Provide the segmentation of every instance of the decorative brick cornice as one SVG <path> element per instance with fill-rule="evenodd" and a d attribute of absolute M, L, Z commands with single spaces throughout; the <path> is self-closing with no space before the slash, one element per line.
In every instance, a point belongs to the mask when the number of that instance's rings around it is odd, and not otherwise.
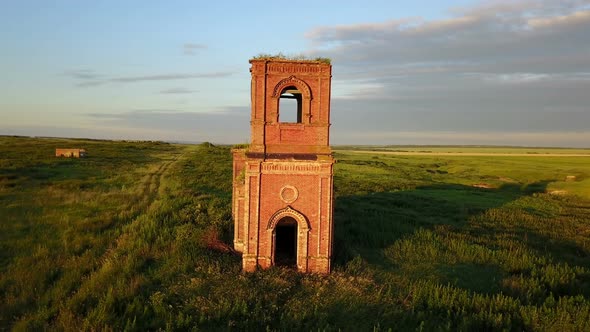
<path fill-rule="evenodd" d="M 332 166 L 333 162 L 329 161 L 325 162 L 314 162 L 292 161 L 288 162 L 280 161 L 270 161 L 261 163 L 259 171 L 262 174 L 278 174 L 301 175 L 332 175 Z"/>
<path fill-rule="evenodd" d="M 320 72 L 321 68 L 316 64 L 308 64 L 295 66 L 291 63 L 272 62 L 274 63 L 269 63 L 267 71 L 270 73 L 291 73 L 312 74 L 316 74 Z"/>

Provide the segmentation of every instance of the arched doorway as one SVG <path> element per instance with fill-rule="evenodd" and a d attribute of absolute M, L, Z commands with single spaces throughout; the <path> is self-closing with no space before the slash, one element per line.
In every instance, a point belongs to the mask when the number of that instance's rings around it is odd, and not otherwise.
<path fill-rule="evenodd" d="M 298 226 L 297 222 L 293 217 L 285 216 L 277 222 L 274 232 L 274 263 L 276 266 L 297 267 L 297 242 Z"/>
<path fill-rule="evenodd" d="M 308 245 L 310 226 L 306 217 L 302 214 L 289 206 L 275 212 L 270 219 L 267 227 L 269 238 L 269 247 L 268 247 L 272 265 L 293 267 L 300 271 L 304 272 L 308 271 Z"/>

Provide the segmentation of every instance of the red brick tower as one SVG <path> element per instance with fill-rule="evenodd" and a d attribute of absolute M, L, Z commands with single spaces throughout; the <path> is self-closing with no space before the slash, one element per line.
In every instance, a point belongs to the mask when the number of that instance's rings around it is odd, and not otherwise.
<path fill-rule="evenodd" d="M 319 61 L 303 60 L 252 59 L 251 64 L 251 145 L 246 149 L 234 149 L 233 214 L 235 223 L 234 248 L 243 253 L 243 270 L 252 272 L 258 266 L 265 268 L 276 265 L 293 267 L 302 272 L 330 273 L 333 232 L 333 160 L 329 143 L 331 76 L 331 64 Z"/>

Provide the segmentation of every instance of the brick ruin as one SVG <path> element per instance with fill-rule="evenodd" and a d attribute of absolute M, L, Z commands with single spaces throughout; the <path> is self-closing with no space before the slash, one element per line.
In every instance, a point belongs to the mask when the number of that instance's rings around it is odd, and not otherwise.
<path fill-rule="evenodd" d="M 58 148 L 57 150 L 56 148 L 55 156 L 58 157 L 67 157 L 82 158 L 86 156 L 86 150 L 84 149 L 62 149 Z"/>
<path fill-rule="evenodd" d="M 329 144 L 331 77 L 331 64 L 319 61 L 303 60 L 251 59 L 251 143 L 247 149 L 233 149 L 233 203 L 232 212 L 235 224 L 234 235 L 234 248 L 242 253 L 243 271 L 254 271 L 257 267 L 266 268 L 274 265 L 291 267 L 303 272 L 330 273 L 333 241 L 333 167 L 334 161 Z"/>

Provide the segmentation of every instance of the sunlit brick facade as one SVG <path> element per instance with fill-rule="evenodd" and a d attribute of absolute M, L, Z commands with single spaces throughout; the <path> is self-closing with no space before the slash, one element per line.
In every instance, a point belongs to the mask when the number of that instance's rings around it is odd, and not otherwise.
<path fill-rule="evenodd" d="M 334 162 L 329 144 L 330 118 L 331 64 L 318 61 L 302 61 L 267 59 L 252 59 L 251 64 L 251 143 L 247 149 L 234 149 L 233 186 L 234 248 L 243 254 L 243 270 L 248 271 L 278 265 L 289 266 L 303 272 L 330 273 L 333 238 L 333 166 Z M 283 106 L 286 100 L 292 100 L 296 114 L 290 122 L 283 121 Z"/>

